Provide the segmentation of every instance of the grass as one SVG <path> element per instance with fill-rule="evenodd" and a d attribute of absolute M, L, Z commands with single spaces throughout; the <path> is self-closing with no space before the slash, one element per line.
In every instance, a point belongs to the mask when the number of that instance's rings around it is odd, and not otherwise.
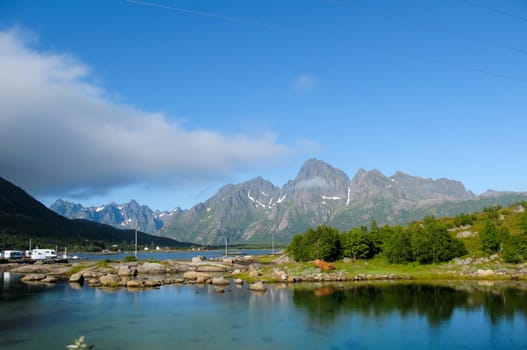
<path fill-rule="evenodd" d="M 496 261 L 490 261 L 487 263 L 470 264 L 468 267 L 451 263 L 446 263 L 423 265 L 417 263 L 401 264 L 394 264 L 388 263 L 380 257 L 378 257 L 368 260 L 358 260 L 350 262 L 345 262 L 341 260 L 332 263 L 336 269 L 328 271 L 323 271 L 315 267 L 312 262 L 291 262 L 275 265 L 269 265 L 265 266 L 261 269 L 262 275 L 254 278 L 249 277 L 249 273 L 242 273 L 236 276 L 245 280 L 252 282 L 260 280 L 269 283 L 280 282 L 279 278 L 272 271 L 277 268 L 284 270 L 289 276 L 300 277 L 321 274 L 340 274 L 351 280 L 356 276 L 360 276 L 364 278 L 374 279 L 389 275 L 393 275 L 400 278 L 418 280 L 510 280 L 510 276 L 497 274 L 492 276 L 479 277 L 469 274 L 464 273 L 467 268 L 471 270 L 484 269 L 494 269 L 496 266 Z M 516 269 L 517 265 L 500 263 L 500 268 L 507 268 Z M 525 276 L 518 279 L 527 279 Z"/>
<path fill-rule="evenodd" d="M 70 276 L 74 274 L 82 271 L 86 269 L 87 267 L 88 266 L 80 265 L 76 265 L 78 266 L 73 266 L 68 272 L 67 274 Z"/>
<path fill-rule="evenodd" d="M 97 267 L 102 268 L 114 268 L 109 264 L 113 262 L 115 262 L 109 259 L 105 259 L 103 260 L 99 260 L 96 264 Z"/>

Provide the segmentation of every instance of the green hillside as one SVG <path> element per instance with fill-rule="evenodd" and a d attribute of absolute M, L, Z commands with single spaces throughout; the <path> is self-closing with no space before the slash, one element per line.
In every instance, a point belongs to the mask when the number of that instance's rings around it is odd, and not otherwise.
<path fill-rule="evenodd" d="M 113 245 L 118 245 L 120 249 L 128 249 L 133 246 L 136 233 L 132 230 L 120 230 L 111 226 L 105 225 L 84 220 L 69 220 L 51 211 L 20 188 L 0 177 L 0 249 L 27 249 L 30 237 L 34 245 L 42 247 L 68 246 L 70 250 L 99 251 L 103 249 L 111 249 Z M 169 238 L 155 236 L 138 232 L 138 245 L 143 246 L 158 246 L 176 248 L 184 248 L 192 245 L 188 243 L 183 243 Z"/>
<path fill-rule="evenodd" d="M 350 258 L 354 260 L 369 259 L 375 256 L 382 258 L 390 263 L 402 264 L 416 262 L 420 264 L 441 263 L 458 257 L 467 256 L 474 258 L 495 256 L 508 263 L 517 263 L 527 260 L 527 202 L 523 201 L 507 207 L 495 206 L 485 207 L 482 211 L 470 214 L 460 214 L 454 217 L 437 218 L 433 216 L 427 216 L 420 221 L 414 221 L 405 226 L 393 226 L 385 225 L 380 227 L 373 221 L 369 227 L 364 226 L 341 232 L 331 226 L 320 226 L 316 229 L 309 229 L 303 234 L 295 235 L 288 249 L 296 261 L 305 261 L 321 259 L 333 261 L 343 258 Z"/>

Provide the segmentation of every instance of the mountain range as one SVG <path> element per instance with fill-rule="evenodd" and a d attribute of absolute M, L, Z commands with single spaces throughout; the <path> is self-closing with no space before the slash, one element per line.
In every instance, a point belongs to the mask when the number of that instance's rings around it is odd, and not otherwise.
<path fill-rule="evenodd" d="M 113 203 L 89 208 L 59 199 L 49 207 L 54 211 L 69 218 L 81 218 L 111 225 L 121 228 L 138 228 L 142 231 L 183 241 L 204 244 L 221 244 L 225 238 L 231 243 L 270 243 L 273 239 L 277 242 L 288 243 L 294 234 L 304 232 L 307 228 L 325 224 L 344 230 L 368 224 L 375 220 L 378 225 L 391 224 L 402 224 L 421 219 L 426 215 L 449 216 L 481 210 L 485 207 L 496 205 L 506 206 L 527 199 L 527 192 L 503 192 L 489 191 L 479 196 L 467 190 L 461 182 L 443 178 L 434 180 L 398 172 L 391 176 L 386 176 L 377 170 L 366 171 L 361 169 L 350 179 L 345 172 L 317 159 L 309 159 L 303 165 L 294 179 L 290 180 L 281 188 L 260 177 L 237 184 L 230 184 L 223 187 L 211 198 L 186 210 L 178 208 L 172 211 L 153 211 L 146 206 L 141 206 L 134 200 L 126 204 Z"/>
<path fill-rule="evenodd" d="M 127 245 L 133 246 L 135 238 L 135 230 L 121 230 L 109 225 L 82 219 L 69 219 L 57 214 L 35 199 L 23 190 L 12 183 L 0 177 L 0 248 L 26 249 L 31 238 L 34 246 L 51 247 L 67 245 L 71 248 L 79 250 L 98 250 L 110 247 L 115 244 L 123 248 Z M 138 244 L 151 246 L 188 247 L 192 245 L 184 243 L 165 237 L 138 232 L 137 234 Z"/>

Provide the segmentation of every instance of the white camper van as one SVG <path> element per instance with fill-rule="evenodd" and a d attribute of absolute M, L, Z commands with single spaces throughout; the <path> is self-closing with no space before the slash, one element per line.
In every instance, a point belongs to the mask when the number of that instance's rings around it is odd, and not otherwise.
<path fill-rule="evenodd" d="M 52 249 L 33 249 L 31 252 L 31 259 L 35 260 L 54 259 L 58 256 L 57 255 L 56 250 Z"/>
<path fill-rule="evenodd" d="M 22 251 L 12 250 L 5 250 L 3 253 L 4 260 L 5 259 L 22 259 L 24 254 Z"/>

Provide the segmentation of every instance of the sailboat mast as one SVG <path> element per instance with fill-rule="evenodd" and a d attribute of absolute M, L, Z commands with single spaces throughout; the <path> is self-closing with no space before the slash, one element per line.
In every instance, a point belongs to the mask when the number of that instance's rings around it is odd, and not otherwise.
<path fill-rule="evenodd" d="M 136 219 L 135 232 L 135 249 L 134 254 L 136 261 L 137 259 L 137 221 Z"/>

